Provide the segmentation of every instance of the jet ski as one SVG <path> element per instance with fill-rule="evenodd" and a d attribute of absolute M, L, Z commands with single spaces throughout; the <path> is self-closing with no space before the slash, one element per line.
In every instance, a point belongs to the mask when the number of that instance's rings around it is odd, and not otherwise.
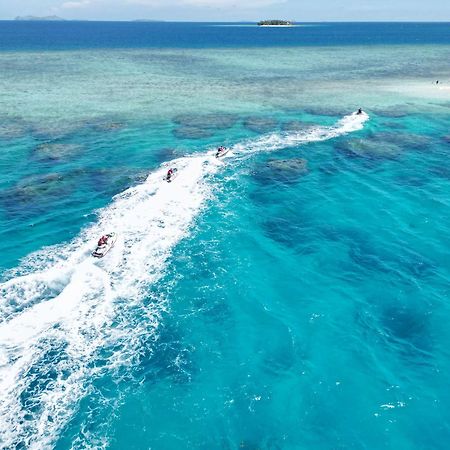
<path fill-rule="evenodd" d="M 219 147 L 217 150 L 216 155 L 215 153 L 216 158 L 221 158 L 226 155 L 229 151 L 231 149 L 224 147 Z"/>
<path fill-rule="evenodd" d="M 172 170 L 172 174 L 171 175 L 167 174 L 163 179 L 169 183 L 177 177 L 178 173 L 177 168 L 173 168 Z"/>
<path fill-rule="evenodd" d="M 92 253 L 92 256 L 96 258 L 101 258 L 105 256 L 113 247 L 117 239 L 117 237 L 116 233 L 112 232 L 103 236 L 100 239 L 96 248 Z"/>

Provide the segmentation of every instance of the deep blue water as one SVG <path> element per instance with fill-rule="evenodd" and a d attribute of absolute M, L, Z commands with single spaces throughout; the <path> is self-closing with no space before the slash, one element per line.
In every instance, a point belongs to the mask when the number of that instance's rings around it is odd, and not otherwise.
<path fill-rule="evenodd" d="M 300 46 L 321 46 L 407 44 L 450 44 L 450 23 L 307 23 L 291 28 L 271 28 L 257 27 L 253 24 L 206 23 L 126 22 L 90 22 L 78 21 L 56 22 L 0 21 L 0 50 L 14 50 L 35 49 L 44 50 L 110 48 L 194 48 Z"/>
<path fill-rule="evenodd" d="M 286 29 L 187 23 L 0 22 L 0 385 L 0 448 L 216 449 L 447 449 L 450 438 L 449 349 L 450 287 L 450 26 L 446 24 L 315 24 Z M 115 247 L 100 261 L 90 256 L 100 234 L 112 231 L 119 235 Z M 215 148 L 223 143 L 232 149 L 222 161 L 215 158 Z M 162 179 L 170 166 L 179 170 L 172 184 Z"/>

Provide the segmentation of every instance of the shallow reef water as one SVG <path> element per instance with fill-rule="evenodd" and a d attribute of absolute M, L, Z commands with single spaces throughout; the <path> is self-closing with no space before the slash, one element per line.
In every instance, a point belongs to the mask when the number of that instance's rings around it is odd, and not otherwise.
<path fill-rule="evenodd" d="M 237 120 L 236 115 L 228 114 L 210 113 L 212 114 L 194 115 L 180 115 L 173 118 L 173 122 L 177 125 L 173 132 L 175 137 L 182 139 L 199 139 L 211 137 L 218 130 L 224 130 L 233 127 Z"/>
<path fill-rule="evenodd" d="M 39 207 L 39 205 L 51 200 L 56 197 L 65 196 L 70 188 L 70 181 L 68 176 L 58 173 L 49 173 L 44 175 L 29 176 L 22 179 L 12 188 L 2 193 L 2 197 L 5 205 L 8 205 L 7 209 L 13 210 L 18 212 L 31 206 Z"/>
<path fill-rule="evenodd" d="M 57 162 L 62 161 L 76 157 L 82 150 L 82 146 L 74 144 L 52 143 L 43 143 L 38 145 L 33 149 L 33 154 L 36 159 L 43 161 Z"/>
<path fill-rule="evenodd" d="M 304 176 L 308 173 L 307 160 L 303 158 L 292 158 L 290 159 L 269 159 L 266 163 L 256 167 L 253 171 L 253 177 L 261 184 L 267 186 L 279 184 L 281 185 L 294 183 L 298 182 L 300 178 Z"/>
<path fill-rule="evenodd" d="M 248 24 L 63 22 L 59 24 L 3 22 L 0 27 L 0 418 L 0 448 L 298 449 L 307 448 L 446 449 L 450 438 L 448 377 L 450 246 L 449 218 L 450 198 L 449 140 L 450 94 L 447 83 L 450 38 L 447 24 L 313 24 L 285 29 L 261 29 Z M 114 231 L 119 235 L 113 249 L 101 260 L 90 256 L 100 235 Z M 168 168 L 177 168 L 179 174 L 168 184 L 164 179 Z M 226 156 L 216 159 L 215 151 L 220 144 L 230 148 Z"/>
<path fill-rule="evenodd" d="M 349 157 L 376 158 L 396 158 L 401 154 L 402 150 L 398 145 L 389 141 L 384 141 L 378 137 L 374 139 L 367 138 L 357 139 L 350 138 L 336 144 L 338 151 L 342 152 Z"/>
<path fill-rule="evenodd" d="M 0 117 L 0 139 L 7 140 L 15 139 L 23 137 L 27 135 L 29 131 L 29 126 L 26 122 L 19 118 Z"/>
<path fill-rule="evenodd" d="M 296 120 L 292 120 L 282 124 L 282 130 L 286 131 L 287 132 L 301 132 L 312 128 L 316 125 L 315 124 L 311 122 L 305 122 Z"/>
<path fill-rule="evenodd" d="M 255 116 L 256 117 L 250 117 L 246 118 L 244 122 L 244 126 L 249 130 L 258 133 L 266 133 L 274 130 L 277 126 L 277 121 L 272 118 L 267 118 Z"/>

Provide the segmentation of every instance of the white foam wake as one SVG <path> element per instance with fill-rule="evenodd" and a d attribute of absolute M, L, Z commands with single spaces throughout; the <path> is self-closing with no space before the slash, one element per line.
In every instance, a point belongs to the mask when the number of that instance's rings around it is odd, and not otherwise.
<path fill-rule="evenodd" d="M 160 278 L 171 248 L 185 236 L 192 221 L 198 214 L 209 194 L 209 186 L 205 177 L 214 173 L 220 165 L 211 154 L 198 157 L 184 158 L 174 162 L 180 171 L 176 182 L 169 184 L 162 181 L 166 169 L 162 168 L 149 176 L 146 182 L 118 198 L 108 207 L 103 210 L 96 225 L 86 230 L 74 241 L 59 248 L 44 249 L 43 253 L 60 252 L 59 259 L 47 267 L 39 267 L 40 271 L 15 278 L 1 285 L 3 322 L 0 326 L 0 391 L 2 399 L 0 406 L 0 435 L 4 445 L 15 445 L 22 438 L 26 447 L 41 446 L 49 443 L 73 411 L 77 400 L 86 392 L 85 380 L 91 376 L 88 365 L 98 349 L 115 339 L 121 339 L 124 330 L 114 323 L 124 308 L 130 308 L 141 301 L 149 286 Z M 99 235 L 113 229 L 121 236 L 113 251 L 103 261 L 94 261 L 90 254 Z M 42 390 L 30 389 L 31 384 L 39 384 L 39 380 L 26 376 L 31 368 L 46 378 L 46 364 L 51 364 L 54 377 Z M 66 355 L 49 361 L 49 351 L 52 347 Z M 149 320 L 156 322 L 158 311 L 149 311 Z M 28 408 L 39 412 L 30 414 Z M 23 400 L 28 394 L 34 398 Z M 45 260 L 42 256 L 32 259 Z"/>
<path fill-rule="evenodd" d="M 101 349 L 121 343 L 120 348 L 111 352 L 107 364 L 112 369 L 115 365 L 132 364 L 134 349 L 139 348 L 139 337 L 155 331 L 164 303 L 163 298 L 152 309 L 144 308 L 143 302 L 153 284 L 161 278 L 173 248 L 186 235 L 211 193 L 212 177 L 223 164 L 214 157 L 214 151 L 181 159 L 170 162 L 177 167 L 179 175 L 173 183 L 162 182 L 165 166 L 149 175 L 146 182 L 116 196 L 110 206 L 102 210 L 96 224 L 86 229 L 70 243 L 45 249 L 29 257 L 14 273 L 18 274 L 0 285 L 0 444 L 4 447 L 24 446 L 28 448 L 50 447 L 60 431 L 76 410 L 79 400 L 89 391 L 90 381 L 97 376 L 98 370 L 93 362 Z M 333 127 L 318 127 L 303 133 L 279 135 L 274 134 L 233 146 L 233 152 L 267 151 L 308 142 L 328 139 L 362 128 L 367 116 L 354 114 L 344 118 Z M 94 260 L 90 254 L 99 235 L 114 230 L 120 235 L 115 247 L 103 261 Z M 139 318 L 131 324 L 126 322 L 133 314 Z"/>
<path fill-rule="evenodd" d="M 273 151 L 284 148 L 293 147 L 310 142 L 316 142 L 328 140 L 342 135 L 363 129 L 364 124 L 370 117 L 364 112 L 361 114 L 354 113 L 346 116 L 331 127 L 314 126 L 296 133 L 288 132 L 281 134 L 276 133 L 265 135 L 258 139 L 240 144 L 237 144 L 233 149 L 240 150 L 246 153 L 250 152 Z"/>

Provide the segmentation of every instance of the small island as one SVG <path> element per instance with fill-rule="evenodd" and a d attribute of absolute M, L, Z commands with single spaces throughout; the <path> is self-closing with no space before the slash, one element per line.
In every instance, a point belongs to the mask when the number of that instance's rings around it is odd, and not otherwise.
<path fill-rule="evenodd" d="M 18 16 L 14 19 L 17 21 L 64 21 L 66 20 L 62 18 L 57 16 L 46 16 L 42 17 L 32 16 Z"/>
<path fill-rule="evenodd" d="M 292 21 L 280 20 L 262 20 L 257 23 L 258 26 L 293 26 L 293 22 Z"/>

